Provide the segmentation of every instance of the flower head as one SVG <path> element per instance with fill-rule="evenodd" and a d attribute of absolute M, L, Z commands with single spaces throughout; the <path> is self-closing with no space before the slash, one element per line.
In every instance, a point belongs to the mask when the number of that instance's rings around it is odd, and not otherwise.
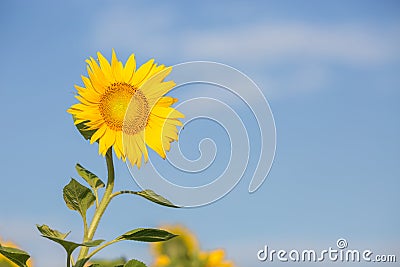
<path fill-rule="evenodd" d="M 86 60 L 88 77 L 82 76 L 84 87 L 74 85 L 78 93 L 76 97 L 80 103 L 74 105 L 67 111 L 74 116 L 75 124 L 85 124 L 85 130 L 94 132 L 90 138 L 90 143 L 99 142 L 99 153 L 104 156 L 109 148 L 113 146 L 118 158 L 127 159 L 133 165 L 141 166 L 143 155 L 146 162 L 148 158 L 148 153 L 146 145 L 158 153 L 161 157 L 165 158 L 166 153 L 170 148 L 170 143 L 178 139 L 178 132 L 177 127 L 182 125 L 179 119 L 184 115 L 170 106 L 178 100 L 165 95 L 176 85 L 173 81 L 163 81 L 173 68 L 155 64 L 153 58 L 136 70 L 136 62 L 133 53 L 128 59 L 124 65 L 117 58 L 115 51 L 113 49 L 111 63 L 98 51 L 98 61 L 93 58 Z"/>

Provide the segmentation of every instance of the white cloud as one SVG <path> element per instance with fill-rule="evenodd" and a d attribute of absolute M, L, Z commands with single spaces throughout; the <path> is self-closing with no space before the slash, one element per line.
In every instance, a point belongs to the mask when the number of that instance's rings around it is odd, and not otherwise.
<path fill-rule="evenodd" d="M 186 53 L 207 56 L 228 58 L 250 62 L 260 63 L 264 61 L 289 61 L 310 60 L 327 61 L 359 66 L 367 66 L 384 63 L 399 58 L 399 51 L 400 39 L 397 33 L 398 29 L 375 30 L 357 25 L 317 25 L 296 23 L 288 24 L 275 24 L 266 22 L 257 24 L 243 26 L 227 29 L 215 29 L 186 37 L 183 48 Z"/>
<path fill-rule="evenodd" d="M 200 30 L 201 26 L 197 25 L 197 30 L 190 29 L 182 24 L 182 16 L 168 6 L 143 8 L 138 11 L 120 7 L 105 9 L 94 17 L 101 18 L 94 24 L 93 37 L 95 49 L 117 47 L 127 52 L 138 51 L 146 58 L 154 57 L 161 61 L 171 63 L 180 63 L 186 60 L 213 60 L 238 66 L 250 66 L 249 69 L 255 69 L 255 75 L 269 98 L 316 92 L 326 87 L 333 78 L 332 66 L 337 65 L 361 69 L 381 67 L 385 64 L 396 62 L 400 59 L 400 44 L 399 27 L 385 27 L 381 25 L 370 25 L 366 22 L 349 24 L 338 23 L 324 24 L 308 24 L 301 21 L 288 23 L 265 21 L 240 25 L 217 25 L 213 28 L 206 26 Z M 268 71 L 279 66 L 292 66 L 282 70 L 278 75 L 273 71 Z"/>
<path fill-rule="evenodd" d="M 93 17 L 97 20 L 93 24 L 94 44 L 107 47 L 118 45 L 130 50 L 137 49 L 148 52 L 152 51 L 161 54 L 172 54 L 196 59 L 209 58 L 225 59 L 241 61 L 248 63 L 259 63 L 275 61 L 295 61 L 308 59 L 323 61 L 330 61 L 359 66 L 367 66 L 384 63 L 395 59 L 399 59 L 400 45 L 399 27 L 388 27 L 356 23 L 350 24 L 337 23 L 320 25 L 303 23 L 304 22 L 276 23 L 269 21 L 239 25 L 217 25 L 213 29 L 208 26 L 200 30 L 189 29 L 183 25 L 176 11 L 164 5 L 162 7 L 142 8 L 135 10 L 120 6 L 104 9 Z"/>

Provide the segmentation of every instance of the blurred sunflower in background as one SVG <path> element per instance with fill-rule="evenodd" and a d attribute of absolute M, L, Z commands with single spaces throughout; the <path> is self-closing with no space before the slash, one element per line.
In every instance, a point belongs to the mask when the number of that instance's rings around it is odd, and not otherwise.
<path fill-rule="evenodd" d="M 5 257 L 0 253 L 0 267 L 18 267 L 18 265 L 14 263 Z M 17 245 L 10 241 L 4 241 L 0 236 L 0 245 L 4 247 L 19 248 Z M 33 267 L 32 261 L 30 258 L 27 262 L 27 266 L 29 267 Z"/>
<path fill-rule="evenodd" d="M 155 259 L 151 267 L 233 267 L 235 266 L 233 262 L 224 259 L 225 255 L 224 250 L 220 249 L 209 251 L 201 251 L 196 237 L 185 227 L 178 225 L 174 225 L 170 226 L 166 226 L 160 227 L 177 235 L 179 236 L 166 242 L 152 243 L 150 247 Z"/>
<path fill-rule="evenodd" d="M 124 160 L 128 159 L 132 165 L 136 165 L 140 168 L 143 156 L 145 162 L 149 159 L 146 145 L 158 153 L 161 157 L 165 158 L 171 142 L 178 140 L 178 133 L 177 126 L 183 126 L 179 120 L 185 116 L 170 106 L 178 100 L 165 95 L 176 85 L 173 81 L 164 81 L 173 68 L 162 65 L 157 65 L 152 58 L 136 70 L 136 62 L 134 54 L 130 56 L 124 65 L 117 58 L 114 49 L 112 53 L 111 63 L 98 51 L 98 61 L 93 58 L 86 60 L 88 77 L 82 76 L 84 87 L 76 85 L 78 103 L 74 105 L 67 111 L 74 116 L 75 124 L 84 124 L 84 130 L 93 132 L 90 138 L 90 143 L 99 142 L 99 153 L 104 156 L 109 148 L 113 146 L 117 157 Z"/>

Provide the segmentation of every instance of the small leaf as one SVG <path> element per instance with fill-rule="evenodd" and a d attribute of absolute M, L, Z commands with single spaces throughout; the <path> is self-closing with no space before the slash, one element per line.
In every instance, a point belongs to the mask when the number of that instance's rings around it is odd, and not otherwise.
<path fill-rule="evenodd" d="M 146 267 L 146 266 L 143 262 L 133 259 L 129 261 L 122 267 Z"/>
<path fill-rule="evenodd" d="M 46 225 L 42 225 L 42 226 L 37 225 L 38 230 L 41 232 L 42 236 L 55 242 L 59 244 L 64 247 L 64 248 L 69 255 L 78 247 L 82 246 L 89 247 L 94 247 L 100 245 L 105 240 L 95 240 L 82 243 L 77 243 L 70 241 L 65 240 L 69 233 L 64 234 L 56 230 L 52 229 Z"/>
<path fill-rule="evenodd" d="M 46 236 L 55 237 L 60 239 L 64 239 L 68 236 L 70 232 L 64 234 L 56 230 L 52 229 L 48 226 L 44 224 L 42 225 L 36 225 L 41 234 Z"/>
<path fill-rule="evenodd" d="M 176 208 L 179 208 L 179 206 L 177 206 L 172 203 L 168 200 L 161 196 L 157 194 L 153 191 L 149 189 L 146 190 L 137 192 L 135 192 L 135 194 L 143 197 L 151 201 L 160 205 Z"/>
<path fill-rule="evenodd" d="M 133 230 L 126 233 L 117 238 L 117 239 L 122 240 L 131 240 L 145 242 L 153 242 L 166 241 L 177 236 L 164 230 L 159 229 L 145 228 L 140 228 Z"/>
<path fill-rule="evenodd" d="M 82 185 L 74 179 L 71 179 L 70 183 L 65 186 L 63 190 L 63 196 L 66 204 L 69 209 L 75 210 L 79 212 L 83 218 L 86 217 L 86 212 L 89 207 L 95 202 L 95 197 L 90 189 Z"/>
<path fill-rule="evenodd" d="M 19 266 L 20 267 L 27 267 L 26 261 L 31 257 L 30 256 L 28 253 L 22 250 L 15 248 L 8 247 L 2 246 L 0 243 L 0 254 L 1 254 L 8 259 Z"/>
<path fill-rule="evenodd" d="M 94 189 L 96 189 L 104 187 L 105 185 L 101 180 L 101 179 L 96 176 L 96 175 L 89 171 L 85 168 L 79 164 L 76 164 L 76 169 L 79 175 Z"/>

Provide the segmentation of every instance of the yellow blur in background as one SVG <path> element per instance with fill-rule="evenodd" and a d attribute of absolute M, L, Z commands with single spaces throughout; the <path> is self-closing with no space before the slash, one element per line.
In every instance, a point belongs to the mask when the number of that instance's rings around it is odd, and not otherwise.
<path fill-rule="evenodd" d="M 177 237 L 165 242 L 151 243 L 151 251 L 155 259 L 151 266 L 154 267 L 235 267 L 234 263 L 225 259 L 225 253 L 223 249 L 219 249 L 210 251 L 203 251 L 201 250 L 197 239 L 194 234 L 185 227 L 180 225 L 168 225 L 160 227 L 179 236 Z"/>
<path fill-rule="evenodd" d="M 0 267 L 19 267 L 17 266 L 19 265 L 15 264 L 6 258 L 1 254 L 0 255 Z M 0 244 L 5 247 L 18 248 L 19 248 L 18 246 L 10 241 L 1 240 L 3 239 L 0 236 Z M 27 262 L 27 266 L 29 267 L 33 267 L 32 261 L 30 258 Z"/>

